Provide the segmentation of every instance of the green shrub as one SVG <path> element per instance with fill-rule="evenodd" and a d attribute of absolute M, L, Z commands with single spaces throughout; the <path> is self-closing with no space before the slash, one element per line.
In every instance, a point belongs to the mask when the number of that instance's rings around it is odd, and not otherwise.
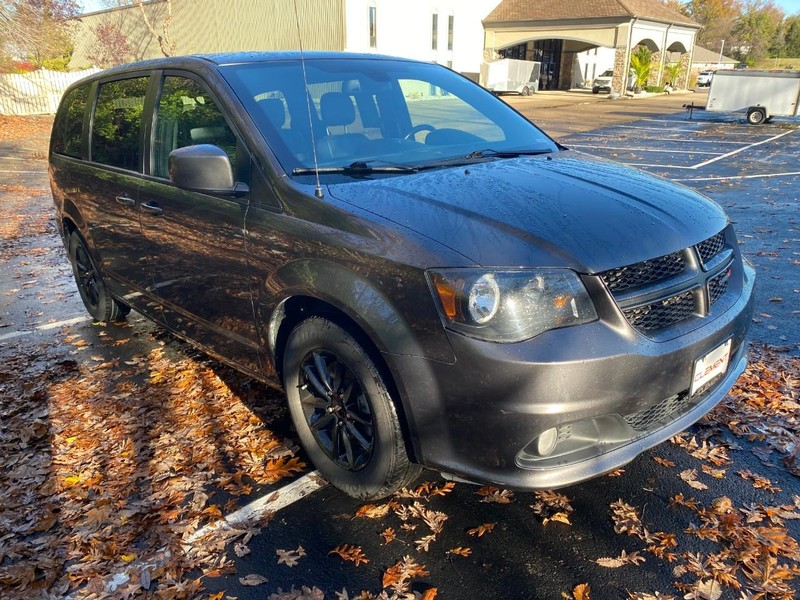
<path fill-rule="evenodd" d="M 664 86 L 654 86 L 650 85 L 652 86 L 645 86 L 644 90 L 649 93 L 663 93 L 664 91 Z"/>

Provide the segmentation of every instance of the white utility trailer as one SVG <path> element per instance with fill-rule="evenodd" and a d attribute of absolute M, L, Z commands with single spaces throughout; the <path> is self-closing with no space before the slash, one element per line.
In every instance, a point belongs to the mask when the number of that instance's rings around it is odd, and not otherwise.
<path fill-rule="evenodd" d="M 516 92 L 522 95 L 528 95 L 534 93 L 538 90 L 541 70 L 541 63 L 514 59 L 501 59 L 481 63 L 480 83 L 487 89 L 496 93 Z"/>
<path fill-rule="evenodd" d="M 709 93 L 706 110 L 714 112 L 745 112 L 748 123 L 757 125 L 774 116 L 798 116 L 798 105 L 800 101 L 800 71 L 773 71 L 736 69 L 738 70 L 719 70 L 714 74 Z"/>

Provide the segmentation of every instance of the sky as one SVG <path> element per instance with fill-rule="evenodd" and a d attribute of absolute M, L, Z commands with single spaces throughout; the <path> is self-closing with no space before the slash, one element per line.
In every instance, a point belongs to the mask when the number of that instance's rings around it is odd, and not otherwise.
<path fill-rule="evenodd" d="M 775 4 L 782 8 L 786 14 L 800 14 L 800 0 L 773 0 Z M 105 8 L 105 7 L 100 0 L 86 0 L 80 1 L 79 2 L 83 7 L 85 12 L 93 12 Z"/>

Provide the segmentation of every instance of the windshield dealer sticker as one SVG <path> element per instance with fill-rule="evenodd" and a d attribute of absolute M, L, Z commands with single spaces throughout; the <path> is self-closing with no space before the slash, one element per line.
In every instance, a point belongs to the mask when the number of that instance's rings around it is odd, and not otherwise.
<path fill-rule="evenodd" d="M 697 390 L 716 377 L 726 373 L 729 361 L 732 340 L 728 339 L 725 343 L 719 346 L 698 360 L 695 364 L 690 392 L 690 395 L 694 395 Z"/>

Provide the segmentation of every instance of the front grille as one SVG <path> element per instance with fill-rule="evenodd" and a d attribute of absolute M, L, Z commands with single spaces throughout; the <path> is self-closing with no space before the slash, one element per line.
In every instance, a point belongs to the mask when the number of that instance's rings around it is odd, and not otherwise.
<path fill-rule="evenodd" d="M 706 264 L 710 262 L 715 256 L 721 252 L 725 245 L 725 234 L 724 230 L 714 236 L 702 242 L 696 246 L 697 251 L 703 263 Z"/>
<path fill-rule="evenodd" d="M 649 332 L 661 329 L 681 322 L 692 316 L 695 312 L 695 306 L 694 295 L 690 290 L 677 295 L 646 305 L 623 310 L 624 315 L 631 325 L 644 332 Z"/>
<path fill-rule="evenodd" d="M 729 278 L 730 274 L 728 268 L 721 273 L 709 281 L 708 287 L 709 293 L 709 303 L 712 307 L 725 293 L 727 291 Z"/>
<path fill-rule="evenodd" d="M 617 293 L 660 281 L 680 274 L 685 268 L 685 260 L 681 252 L 676 252 L 671 254 L 604 272 L 601 276 L 611 293 Z"/>
<path fill-rule="evenodd" d="M 618 304 L 628 322 L 639 331 L 646 334 L 678 324 L 696 315 L 705 316 L 711 307 L 725 295 L 729 287 L 732 254 L 727 247 L 726 235 L 724 230 L 692 247 L 656 258 L 602 272 L 599 276 Z M 710 279 L 705 280 L 707 269 L 714 276 Z M 721 263 L 728 262 L 724 268 Z"/>
<path fill-rule="evenodd" d="M 665 399 L 657 404 L 632 414 L 623 417 L 624 419 L 631 428 L 637 431 L 647 431 L 651 429 L 656 425 L 667 420 L 674 420 L 674 415 L 683 411 L 684 406 L 689 398 L 688 392 L 684 392 Z"/>

